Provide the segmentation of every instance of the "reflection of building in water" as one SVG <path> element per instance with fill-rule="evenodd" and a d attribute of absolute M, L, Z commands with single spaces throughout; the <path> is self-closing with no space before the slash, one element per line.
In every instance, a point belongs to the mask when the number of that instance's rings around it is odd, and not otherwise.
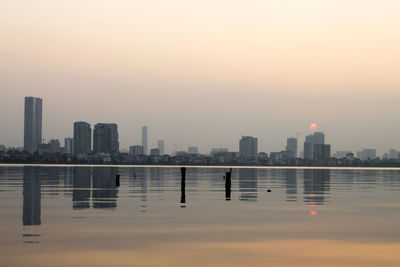
<path fill-rule="evenodd" d="M 93 201 L 93 208 L 115 208 L 117 205 L 116 199 L 117 197 L 118 191 L 116 188 L 116 176 L 118 173 L 118 168 L 114 168 L 94 167 L 93 170 L 93 189 L 92 193 Z"/>
<path fill-rule="evenodd" d="M 286 191 L 286 201 L 297 201 L 297 170 L 295 169 L 286 169 L 285 171 Z"/>
<path fill-rule="evenodd" d="M 37 167 L 29 167 L 25 166 L 23 169 L 23 225 L 41 225 L 41 183 L 40 176 L 41 168 Z"/>
<path fill-rule="evenodd" d="M 153 191 L 154 190 L 161 192 L 164 190 L 164 178 L 163 180 L 164 172 L 165 168 L 149 168 L 150 174 L 150 185 Z"/>
<path fill-rule="evenodd" d="M 258 176 L 257 169 L 253 169 L 248 168 L 250 169 L 239 169 L 239 192 L 241 192 L 239 199 L 242 200 L 253 201 L 257 201 L 258 180 Z"/>
<path fill-rule="evenodd" d="M 129 184 L 131 188 L 130 192 L 135 194 L 140 192 L 141 196 L 140 197 L 142 201 L 147 201 L 147 174 L 148 168 L 144 168 L 140 167 L 138 168 L 129 168 Z M 140 190 L 137 190 L 138 187 L 140 187 Z"/>
<path fill-rule="evenodd" d="M 73 167 L 65 167 L 64 170 L 64 196 L 71 196 L 72 192 L 73 174 Z"/>
<path fill-rule="evenodd" d="M 72 197 L 73 205 L 73 209 L 85 209 L 90 207 L 91 182 L 91 168 L 85 167 L 73 167 L 73 177 L 72 181 L 73 185 L 73 192 Z"/>
<path fill-rule="evenodd" d="M 330 188 L 330 171 L 332 170 L 326 169 L 305 169 L 304 172 L 304 202 L 311 205 L 323 205 L 327 194 L 329 194 Z"/>
<path fill-rule="evenodd" d="M 140 167 L 138 168 L 129 168 L 129 179 L 130 193 L 132 193 L 134 198 L 135 197 L 140 198 L 141 202 L 148 202 L 147 201 L 147 186 L 148 168 L 144 168 Z M 147 207 L 145 203 L 142 203 L 140 206 L 142 212 L 146 212 Z"/>
<path fill-rule="evenodd" d="M 57 188 L 60 184 L 60 172 L 63 168 L 55 167 L 47 167 L 42 169 L 41 176 L 42 184 L 46 190 L 43 191 L 43 196 L 44 198 L 58 196 L 59 194 L 59 190 L 53 190 L 53 188 Z"/>

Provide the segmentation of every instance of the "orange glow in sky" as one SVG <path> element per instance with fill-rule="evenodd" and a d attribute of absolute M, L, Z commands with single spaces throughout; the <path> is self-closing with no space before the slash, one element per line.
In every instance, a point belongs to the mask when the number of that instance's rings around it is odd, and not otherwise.
<path fill-rule="evenodd" d="M 317 124 L 314 123 L 309 126 L 311 127 L 309 127 L 312 132 L 315 132 L 318 128 Z"/>

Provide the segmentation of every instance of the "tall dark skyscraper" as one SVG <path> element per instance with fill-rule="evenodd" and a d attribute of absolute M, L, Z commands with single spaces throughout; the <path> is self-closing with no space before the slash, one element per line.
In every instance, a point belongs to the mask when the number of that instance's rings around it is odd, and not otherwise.
<path fill-rule="evenodd" d="M 147 126 L 143 126 L 142 129 L 142 145 L 144 150 L 144 154 L 147 155 L 148 153 L 148 130 Z"/>
<path fill-rule="evenodd" d="M 323 132 L 315 132 L 313 135 L 313 142 L 314 146 L 316 144 L 325 144 L 325 136 Z"/>
<path fill-rule="evenodd" d="M 316 132 L 313 134 L 307 135 L 304 144 L 304 159 L 325 160 L 329 159 L 330 157 L 330 145 L 325 145 L 325 136 L 323 132 Z"/>
<path fill-rule="evenodd" d="M 91 152 L 91 128 L 89 123 L 85 122 L 75 122 L 74 125 L 74 154 L 77 155 L 86 155 Z"/>
<path fill-rule="evenodd" d="M 117 124 L 113 123 L 99 123 L 95 125 L 93 135 L 93 149 L 95 153 L 109 153 L 113 155 L 117 154 L 119 152 L 118 129 Z"/>
<path fill-rule="evenodd" d="M 25 97 L 25 102 L 24 125 L 24 150 L 31 153 L 38 151 L 38 147 L 42 140 L 42 99 L 34 97 Z"/>

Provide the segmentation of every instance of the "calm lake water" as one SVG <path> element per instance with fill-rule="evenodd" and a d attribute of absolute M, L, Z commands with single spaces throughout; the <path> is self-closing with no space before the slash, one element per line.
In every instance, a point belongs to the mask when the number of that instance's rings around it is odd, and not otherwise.
<path fill-rule="evenodd" d="M 326 266 L 332 265 L 351 266 L 400 266 L 400 170 L 342 169 L 284 169 L 262 168 L 233 168 L 231 198 L 226 200 L 224 175 L 228 168 L 187 168 L 185 192 L 181 190 L 181 172 L 179 167 L 150 167 L 4 166 L 0 167 L 0 266 L 263 266 L 267 265 Z M 120 187 L 116 186 L 116 174 L 120 175 Z"/>

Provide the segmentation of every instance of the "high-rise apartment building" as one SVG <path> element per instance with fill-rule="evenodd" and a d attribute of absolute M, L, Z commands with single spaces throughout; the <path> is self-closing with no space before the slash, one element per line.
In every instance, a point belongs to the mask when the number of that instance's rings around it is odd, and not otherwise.
<path fill-rule="evenodd" d="M 91 152 L 91 135 L 92 131 L 89 123 L 85 122 L 75 122 L 74 125 L 74 135 L 73 139 L 74 147 L 74 151 L 73 151 L 75 155 L 86 155 Z"/>
<path fill-rule="evenodd" d="M 147 155 L 148 153 L 148 130 L 147 126 L 143 126 L 142 129 L 142 145 L 144 150 L 144 154 Z"/>
<path fill-rule="evenodd" d="M 287 138 L 287 143 L 286 148 L 285 150 L 289 152 L 290 152 L 290 157 L 293 158 L 297 158 L 297 139 L 295 138 Z"/>
<path fill-rule="evenodd" d="M 242 136 L 242 137 L 239 144 L 239 154 L 241 158 L 250 159 L 254 159 L 257 157 L 258 149 L 258 142 L 257 138 L 249 136 Z"/>
<path fill-rule="evenodd" d="M 113 156 L 119 152 L 118 129 L 117 124 L 113 123 L 97 123 L 94 128 L 93 135 L 93 151 L 96 153 L 109 153 Z"/>
<path fill-rule="evenodd" d="M 30 153 L 33 153 L 37 151 L 39 146 L 42 142 L 42 99 L 34 97 L 25 97 L 25 101 L 24 124 L 24 150 Z"/>
<path fill-rule="evenodd" d="M 330 159 L 331 152 L 331 148 L 330 145 L 324 144 L 314 144 L 313 149 L 313 159 L 316 160 L 326 160 Z"/>
<path fill-rule="evenodd" d="M 165 149 L 164 151 L 165 145 L 165 144 L 164 140 L 159 140 L 157 146 L 158 144 L 158 148 L 160 151 L 160 155 L 164 155 L 165 153 Z"/>
<path fill-rule="evenodd" d="M 73 138 L 65 138 L 64 141 L 64 152 L 65 154 L 69 154 L 70 155 L 75 153 L 73 151 L 74 147 L 74 142 Z"/>

